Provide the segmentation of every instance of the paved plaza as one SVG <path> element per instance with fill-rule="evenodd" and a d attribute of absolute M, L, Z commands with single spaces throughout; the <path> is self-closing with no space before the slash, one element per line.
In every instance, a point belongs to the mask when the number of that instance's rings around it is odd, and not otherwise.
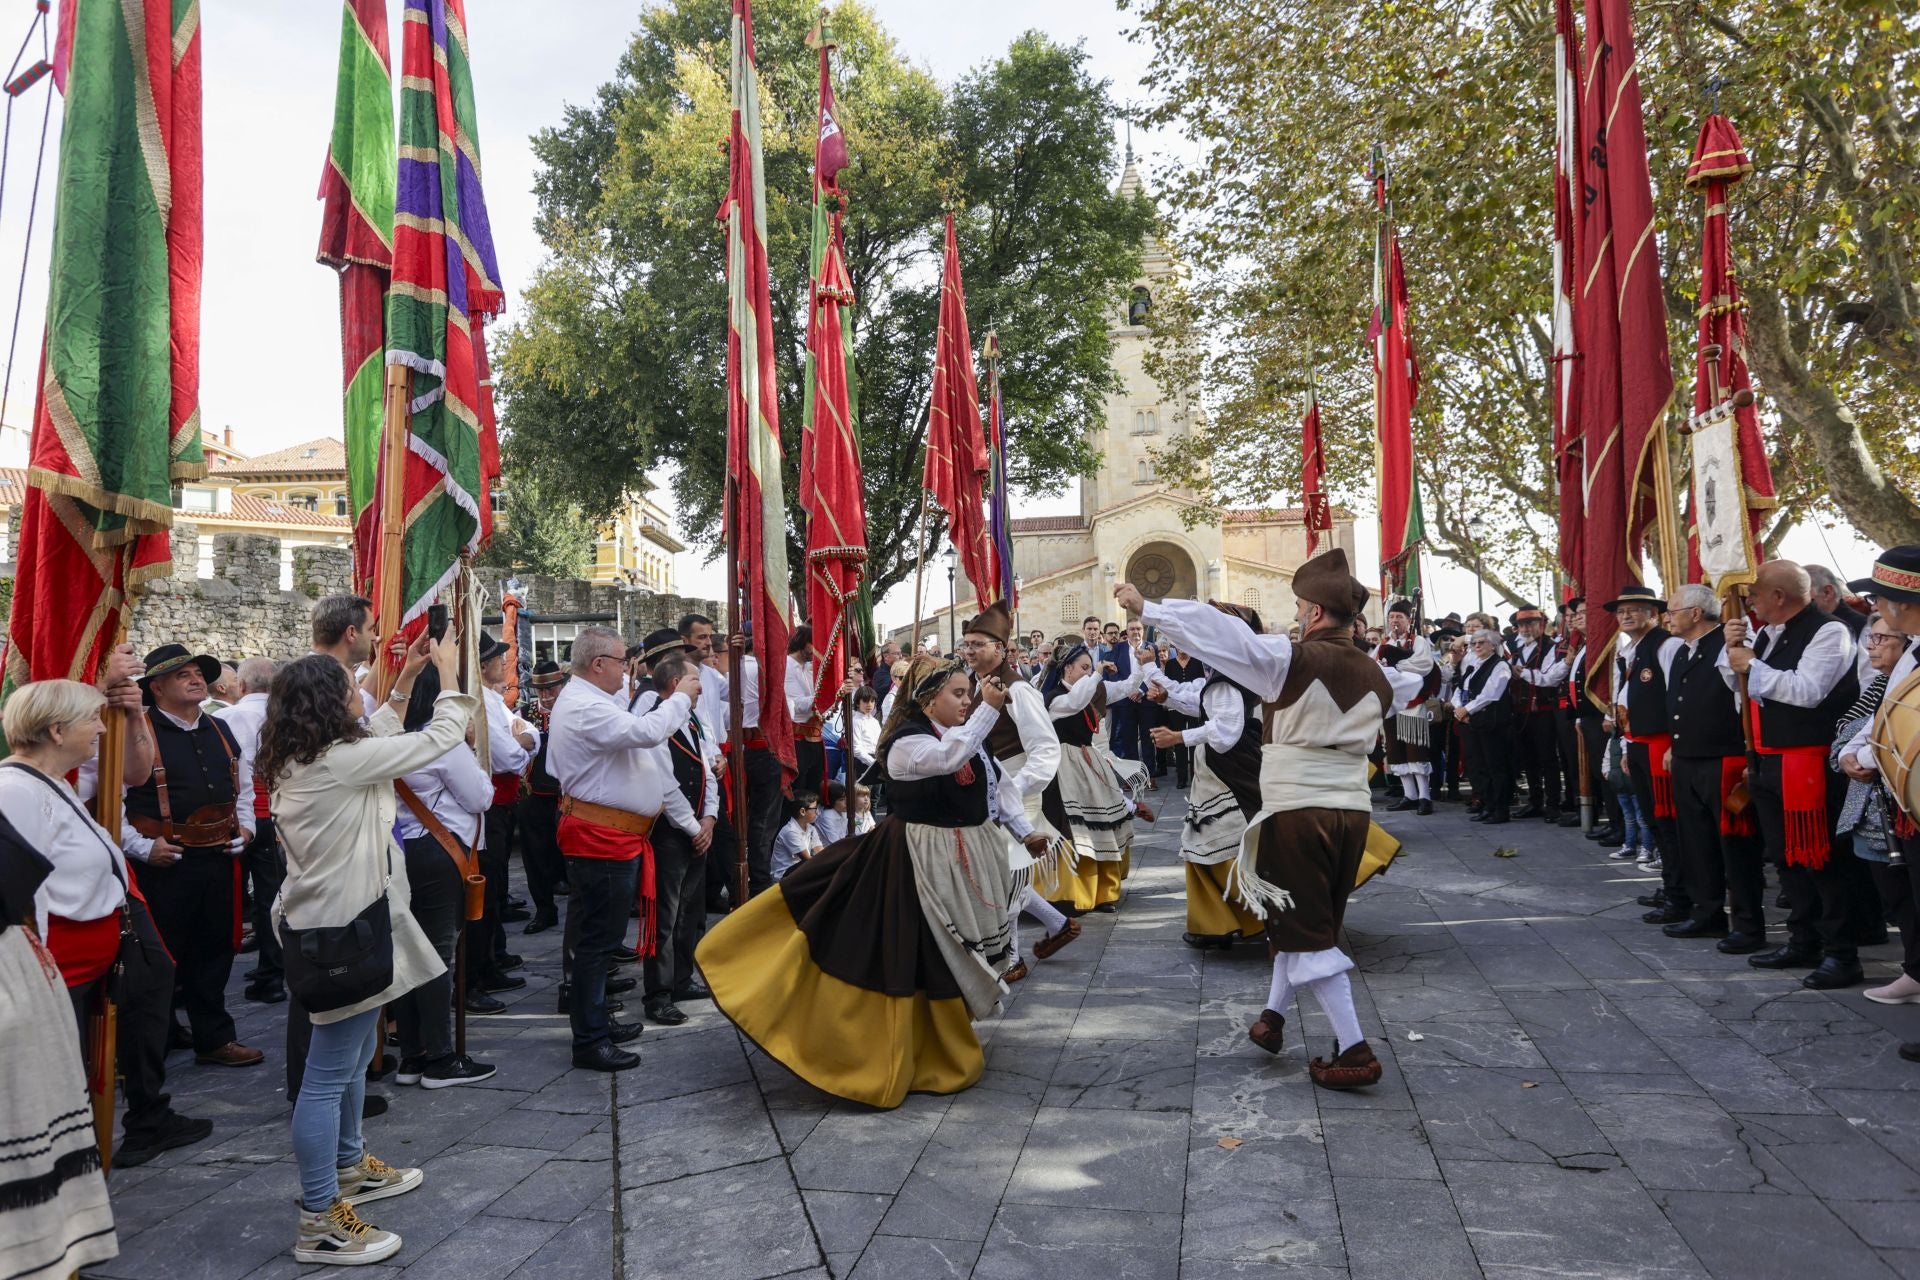
<path fill-rule="evenodd" d="M 1920 1277 L 1920 1070 L 1895 1054 L 1902 1035 L 1920 1038 L 1920 1009 L 1881 1009 L 1854 992 L 1823 994 L 1641 923 L 1632 899 L 1656 882 L 1569 832 L 1531 822 L 1484 830 L 1444 804 L 1436 817 L 1384 816 L 1409 853 L 1354 898 L 1347 920 L 1359 1013 L 1387 1072 L 1373 1090 L 1339 1095 L 1312 1087 L 1304 1063 L 1332 1039 L 1317 1009 L 1289 1020 L 1287 1050 L 1275 1060 L 1245 1040 L 1268 983 L 1263 949 L 1197 953 L 1185 946 L 1176 820 L 1143 833 L 1120 914 L 1086 916 L 1086 934 L 1017 987 L 1003 1018 L 981 1027 L 988 1069 L 978 1086 L 954 1098 L 914 1097 L 887 1114 L 830 1099 L 764 1058 L 705 1003 L 683 1028 L 646 1030 L 641 1069 L 612 1079 L 569 1069 L 565 1023 L 554 1011 L 557 934 L 522 939 L 531 981 L 506 1017 L 473 1021 L 474 1048 L 502 1068 L 486 1086 L 427 1092 L 381 1085 L 394 1109 L 367 1127 L 376 1154 L 427 1170 L 423 1189 L 367 1210 L 407 1242 L 385 1270 L 453 1280 L 754 1280 L 758 1278 L 1145 1278 L 1740 1277 Z M 243 1040 L 269 1049 L 267 1068 L 222 1072 L 174 1055 L 178 1104 L 219 1122 L 214 1140 L 111 1178 L 123 1255 L 89 1275 L 271 1280 L 307 1272 L 289 1258 L 294 1190 L 282 1082 L 281 1011 L 240 1002 Z M 1870 977 L 1892 973 L 1892 947 L 1866 952 Z"/>

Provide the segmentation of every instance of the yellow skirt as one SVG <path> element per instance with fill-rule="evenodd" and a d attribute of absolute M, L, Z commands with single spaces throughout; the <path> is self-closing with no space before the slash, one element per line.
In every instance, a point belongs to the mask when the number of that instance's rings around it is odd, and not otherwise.
<path fill-rule="evenodd" d="M 1083 913 L 1102 905 L 1116 903 L 1121 895 L 1121 884 L 1130 874 L 1131 855 L 1129 850 L 1119 860 L 1102 862 L 1086 856 L 1080 857 L 1076 867 L 1070 870 L 1064 866 L 1065 858 L 1055 860 L 1053 876 L 1036 872 L 1034 887 L 1044 899 L 1055 904 L 1067 904 L 1073 914 Z"/>
<path fill-rule="evenodd" d="M 1245 940 L 1264 936 L 1264 922 L 1226 893 L 1227 874 L 1232 865 L 1231 860 L 1209 865 L 1185 862 L 1186 912 L 1186 932 L 1197 939 L 1209 941 L 1226 941 L 1237 935 Z"/>
<path fill-rule="evenodd" d="M 1365 848 L 1355 882 L 1355 889 L 1364 884 L 1375 875 L 1385 871 L 1388 865 L 1402 853 L 1403 846 L 1401 841 L 1375 822 L 1370 822 Z"/>
<path fill-rule="evenodd" d="M 759 1047 L 809 1083 L 836 1096 L 880 1108 L 896 1108 L 909 1092 L 956 1093 L 977 1082 L 984 1068 L 984 1056 L 963 998 L 930 998 L 924 990 L 908 996 L 891 996 L 848 983 L 819 969 L 779 887 L 757 895 L 710 930 L 697 947 L 696 958 L 718 1008 Z"/>

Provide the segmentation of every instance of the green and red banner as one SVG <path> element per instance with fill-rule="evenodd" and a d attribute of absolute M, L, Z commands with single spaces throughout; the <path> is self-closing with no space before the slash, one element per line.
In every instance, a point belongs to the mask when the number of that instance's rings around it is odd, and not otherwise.
<path fill-rule="evenodd" d="M 391 266 L 396 174 L 395 133 L 386 0 L 344 0 L 332 137 L 318 195 L 324 207 L 317 259 L 338 272 L 344 391 L 343 412 L 350 514 L 354 522 L 354 581 L 356 591 L 369 592 L 375 571 L 377 516 L 376 497 L 385 353 L 385 311 Z"/>
<path fill-rule="evenodd" d="M 984 488 L 990 461 L 980 417 L 978 390 L 967 319 L 954 219 L 950 212 L 945 219 L 945 252 L 923 482 L 947 516 L 949 536 L 963 571 L 983 605 L 993 600 L 1000 578 L 998 562 L 983 512 Z"/>
<path fill-rule="evenodd" d="M 402 80 L 386 363 L 411 370 L 404 496 L 405 522 L 400 627 L 419 617 L 457 574 L 462 556 L 479 550 L 489 529 L 490 492 L 499 468 L 482 326 L 505 305 L 482 185 L 474 94 L 463 0 L 406 0 L 403 19 Z"/>
<path fill-rule="evenodd" d="M 836 117 L 830 69 L 831 35 L 824 18 L 814 37 L 819 57 L 819 111 L 814 174 L 813 239 L 799 502 L 806 516 L 806 612 L 820 658 L 814 710 L 823 714 L 833 705 L 847 664 L 861 656 L 857 630 L 861 586 L 868 552 L 860 453 L 854 407 L 852 329 L 845 311 L 855 300 L 844 258 L 842 228 L 845 205 L 837 177 L 848 161 L 844 137 Z"/>
<path fill-rule="evenodd" d="M 202 223 L 201 48 L 198 0 L 81 0 L 60 33 L 66 105 L 60 149 L 47 316 L 5 667 L 6 686 L 48 677 L 92 680 L 130 595 L 145 581 L 171 573 L 172 486 L 205 474 L 198 405 Z"/>
<path fill-rule="evenodd" d="M 750 627 L 759 671 L 759 728 L 786 771 L 795 768 L 792 719 L 783 691 L 790 609 L 784 491 L 777 397 L 777 372 L 772 322 L 760 108 L 750 0 L 733 0 L 731 31 L 731 130 L 729 144 L 730 187 L 720 214 L 727 227 L 729 312 L 728 353 L 728 487 L 726 534 L 735 555 L 735 576 L 730 583 L 730 609 L 744 597 L 744 616 L 729 618 L 730 625 Z"/>
<path fill-rule="evenodd" d="M 1378 217 L 1374 279 L 1374 306 L 1369 335 L 1374 357 L 1376 444 L 1381 573 L 1386 588 L 1400 595 L 1420 590 L 1418 552 L 1424 540 L 1424 521 L 1412 438 L 1411 413 L 1419 392 L 1419 369 L 1408 330 L 1408 300 L 1400 249 L 1389 194 L 1389 177 L 1382 148 L 1375 146 L 1372 172 Z"/>

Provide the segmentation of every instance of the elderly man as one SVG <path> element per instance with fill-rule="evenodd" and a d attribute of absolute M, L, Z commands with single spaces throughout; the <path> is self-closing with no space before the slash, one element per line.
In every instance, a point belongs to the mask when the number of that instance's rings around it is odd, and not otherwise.
<path fill-rule="evenodd" d="M 576 938 L 570 1004 L 574 1066 L 610 1072 L 637 1067 L 640 1057 L 618 1046 L 639 1036 L 640 1026 L 612 1021 L 605 1006 L 611 953 L 621 943 L 632 904 L 641 899 L 641 955 L 650 954 L 654 944 L 654 898 L 639 892 L 653 877 L 642 873 L 653 857 L 650 834 L 674 782 L 660 771 L 653 752 L 686 724 L 700 691 L 700 678 L 690 667 L 660 702 L 641 716 L 631 713 L 622 691 L 626 675 L 621 637 L 605 627 L 587 627 L 576 636 L 571 653 L 571 678 L 556 701 L 550 719 L 548 760 L 563 792 L 557 838 L 567 862 L 567 879 L 572 891 L 568 923 Z"/>
<path fill-rule="evenodd" d="M 1755 764 L 1749 784 L 1767 856 L 1776 865 L 1789 905 L 1786 945 L 1748 958 L 1748 964 L 1765 969 L 1815 968 L 1802 981 L 1813 989 L 1845 988 L 1865 980 L 1856 954 L 1862 925 L 1847 850 L 1834 848 L 1834 821 L 1844 796 L 1845 776 L 1826 767 L 1837 722 L 1858 695 L 1853 639 L 1844 624 L 1813 607 L 1811 578 L 1798 564 L 1775 560 L 1761 565 L 1748 604 L 1763 629 L 1750 645 L 1746 618 L 1729 619 L 1725 624 L 1726 646 L 1717 664 L 1731 688 L 1742 675 L 1753 706 Z"/>
<path fill-rule="evenodd" d="M 1360 1027 L 1347 974 L 1354 964 L 1338 946 L 1345 908 L 1367 842 L 1371 805 L 1365 759 L 1397 694 L 1410 695 L 1418 680 L 1381 667 L 1352 644 L 1353 618 L 1367 591 L 1351 574 L 1344 551 L 1334 550 L 1310 559 L 1292 579 L 1303 639 L 1296 644 L 1281 636 L 1256 634 L 1245 621 L 1198 601 L 1146 602 L 1131 583 L 1115 590 L 1119 603 L 1265 703 L 1265 736 L 1260 773 L 1261 809 L 1248 820 L 1250 830 L 1236 869 L 1243 902 L 1264 920 L 1274 964 L 1266 1005 L 1248 1037 L 1271 1054 L 1281 1050 L 1286 1011 L 1296 986 L 1313 990 L 1336 1034 L 1335 1055 L 1310 1061 L 1310 1076 L 1321 1087 L 1341 1089 L 1375 1084 L 1383 1071 Z"/>
<path fill-rule="evenodd" d="M 1667 602 L 1642 584 L 1630 584 L 1602 607 L 1615 614 L 1619 629 L 1614 662 L 1612 726 L 1626 739 L 1622 759 L 1643 823 L 1651 826 L 1663 887 L 1648 899 L 1644 922 L 1665 925 L 1691 919 L 1692 901 L 1674 817 L 1672 782 L 1667 763 L 1671 741 L 1667 695 L 1670 668 L 1683 643 L 1658 624 Z"/>
<path fill-rule="evenodd" d="M 276 931 L 270 925 L 270 910 L 285 875 L 284 856 L 279 846 L 270 810 L 266 780 L 255 774 L 251 795 L 241 802 L 251 806 L 255 821 L 254 835 L 242 856 L 242 870 L 251 885 L 254 935 L 258 943 L 257 964 L 243 993 L 247 999 L 261 1003 L 278 1003 L 286 1001 L 282 952 Z M 272 683 L 279 665 L 266 657 L 244 659 L 236 671 L 241 693 L 233 705 L 214 713 L 232 732 L 250 774 L 253 770 Z"/>
<path fill-rule="evenodd" d="M 1479 807 L 1469 820 L 1497 826 L 1509 822 L 1513 783 L 1510 740 L 1511 704 L 1507 692 L 1512 675 L 1506 663 L 1499 660 L 1500 642 L 1497 632 L 1482 628 L 1470 636 L 1470 652 L 1454 691 L 1454 716 L 1460 727 L 1465 767 Z"/>
<path fill-rule="evenodd" d="M 656 772 L 662 779 L 662 822 L 654 823 L 652 835 L 656 908 L 653 945 L 644 962 L 644 1009 L 647 1020 L 664 1025 L 680 1025 L 688 1018 L 675 1002 L 711 997 L 694 975 L 693 950 L 705 927 L 706 860 L 719 833 L 720 796 L 711 745 L 696 712 L 661 745 L 650 749 Z M 698 673 L 693 656 L 684 648 L 650 657 L 649 687 L 632 706 L 633 715 L 645 717 L 686 677 Z M 674 631 L 648 637 L 650 648 L 676 636 Z"/>
<path fill-rule="evenodd" d="M 508 682 L 509 645 L 483 632 L 479 644 L 479 667 L 495 801 L 485 813 L 483 838 L 477 853 L 481 872 L 486 880 L 483 919 L 468 925 L 468 957 L 475 971 L 467 1001 L 468 1013 L 499 1013 L 505 1005 L 493 997 L 498 993 L 523 988 L 527 979 L 511 972 L 522 961 L 507 949 L 504 925 L 529 918 L 526 912 L 511 906 L 508 889 L 509 870 L 521 776 L 538 744 L 538 732 L 507 706 L 503 695 Z"/>
<path fill-rule="evenodd" d="M 187 1014 L 196 1062 L 240 1068 L 263 1062 L 263 1052 L 238 1043 L 234 1020 L 225 1007 L 225 991 L 239 935 L 238 859 L 255 834 L 252 772 L 230 727 L 201 712 L 210 682 L 220 674 L 220 664 L 209 655 L 193 655 L 185 646 L 169 643 L 148 653 L 141 684 L 148 702 L 147 718 L 157 746 L 151 778 L 126 790 L 122 850 L 142 865 L 138 879 L 158 928 L 175 960 L 179 1003 Z"/>
<path fill-rule="evenodd" d="M 1858 644 L 1866 625 L 1867 617 L 1847 603 L 1846 596 L 1840 581 L 1832 569 L 1820 564 L 1807 564 L 1802 566 L 1808 575 L 1812 587 L 1811 602 L 1817 610 L 1840 621 Z"/>
<path fill-rule="evenodd" d="M 1691 584 L 1676 589 L 1669 604 L 1669 622 L 1681 643 L 1666 676 L 1670 735 L 1670 766 L 1682 875 L 1693 910 L 1688 919 L 1666 923 L 1664 933 L 1674 937 L 1720 937 L 1719 950 L 1728 954 L 1750 954 L 1765 946 L 1763 858 L 1750 811 L 1734 813 L 1728 804 L 1747 767 L 1746 748 L 1733 692 L 1720 677 L 1717 664 L 1724 647 L 1720 602 L 1706 586 Z M 1731 906 L 1732 932 L 1728 932 L 1728 902 Z"/>
<path fill-rule="evenodd" d="M 529 680 L 537 699 L 536 726 L 539 737 L 518 802 L 518 821 L 524 865 L 534 911 L 523 932 L 532 936 L 555 926 L 559 921 L 555 898 L 556 886 L 564 881 L 565 867 L 556 840 L 560 786 L 546 763 L 550 741 L 545 731 L 554 705 L 569 676 L 550 660 L 543 660 L 534 666 Z"/>
<path fill-rule="evenodd" d="M 1538 818 L 1557 823 L 1561 812 L 1562 794 L 1557 725 L 1558 693 L 1568 672 L 1565 657 L 1556 642 L 1547 636 L 1548 617 L 1531 605 L 1520 608 L 1515 615 L 1519 643 L 1511 662 L 1516 718 L 1516 772 L 1523 773 L 1528 785 L 1528 804 L 1513 816 L 1521 819 Z"/>

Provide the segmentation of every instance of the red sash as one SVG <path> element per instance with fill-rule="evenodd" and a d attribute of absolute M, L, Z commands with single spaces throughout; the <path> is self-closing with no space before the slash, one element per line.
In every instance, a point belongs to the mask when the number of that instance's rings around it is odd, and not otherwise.
<path fill-rule="evenodd" d="M 1751 800 L 1743 811 L 1736 813 L 1729 806 L 1730 797 L 1741 781 L 1747 763 L 1745 755 L 1722 757 L 1720 792 L 1720 835 L 1751 837 L 1758 833 Z"/>
<path fill-rule="evenodd" d="M 635 949 L 640 956 L 649 957 L 655 954 L 657 910 L 653 848 L 648 836 L 620 831 L 583 820 L 571 814 L 563 814 L 557 828 L 557 842 L 564 856 L 624 861 L 640 860 L 637 895 L 640 917 L 639 941 Z"/>
<path fill-rule="evenodd" d="M 1669 734 L 1642 736 L 1627 734 L 1628 741 L 1646 746 L 1649 763 L 1649 770 L 1656 818 L 1672 819 L 1676 816 L 1671 775 L 1666 759 L 1671 747 L 1672 738 Z"/>
<path fill-rule="evenodd" d="M 1776 748 L 1769 747 L 1763 742 L 1757 704 L 1748 703 L 1754 749 L 1758 754 L 1780 758 L 1782 798 L 1785 833 L 1784 857 L 1786 864 L 1818 871 L 1826 866 L 1831 850 L 1826 792 L 1828 747 L 1822 745 Z"/>
<path fill-rule="evenodd" d="M 493 805 L 512 804 L 518 797 L 521 778 L 517 773 L 496 773 L 491 776 L 494 788 Z"/>
<path fill-rule="evenodd" d="M 96 920 L 79 922 L 54 914 L 49 914 L 46 947 L 53 955 L 68 988 L 77 987 L 104 976 L 118 956 L 120 936 L 120 913 L 115 911 Z"/>

